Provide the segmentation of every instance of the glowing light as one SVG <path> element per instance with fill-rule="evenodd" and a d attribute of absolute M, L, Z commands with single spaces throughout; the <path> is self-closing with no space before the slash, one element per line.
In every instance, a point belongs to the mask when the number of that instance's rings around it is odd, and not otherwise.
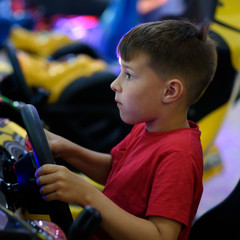
<path fill-rule="evenodd" d="M 137 4 L 137 7 L 138 11 L 142 14 L 146 14 L 151 11 L 165 4 L 168 0 L 139 0 Z"/>
<path fill-rule="evenodd" d="M 98 26 L 98 18 L 95 16 L 76 16 L 78 17 L 73 16 L 75 17 L 61 18 L 57 19 L 55 23 L 54 29 L 59 31 L 69 36 L 71 39 L 76 40 L 82 39 L 85 38 L 89 30 L 90 30 Z"/>

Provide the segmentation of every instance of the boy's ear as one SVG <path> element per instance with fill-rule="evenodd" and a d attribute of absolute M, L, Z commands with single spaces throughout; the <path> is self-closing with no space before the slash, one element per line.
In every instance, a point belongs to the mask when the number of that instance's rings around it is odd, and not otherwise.
<path fill-rule="evenodd" d="M 172 80 L 168 80 L 165 85 L 165 89 L 164 90 L 162 99 L 163 103 L 170 103 L 175 101 L 181 97 L 183 92 L 183 82 L 178 79 L 170 79 Z"/>

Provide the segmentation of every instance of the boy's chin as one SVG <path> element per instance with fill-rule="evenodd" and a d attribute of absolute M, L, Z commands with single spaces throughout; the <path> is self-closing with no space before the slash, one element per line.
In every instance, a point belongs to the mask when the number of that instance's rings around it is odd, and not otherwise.
<path fill-rule="evenodd" d="M 141 121 L 137 121 L 135 118 L 134 120 L 129 118 L 126 118 L 125 116 L 125 118 L 120 115 L 121 118 L 124 123 L 129 125 L 133 125 L 138 124 L 143 122 Z"/>

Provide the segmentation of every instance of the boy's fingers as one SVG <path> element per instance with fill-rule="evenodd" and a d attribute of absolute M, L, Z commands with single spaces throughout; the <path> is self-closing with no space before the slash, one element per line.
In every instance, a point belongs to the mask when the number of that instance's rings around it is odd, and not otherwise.
<path fill-rule="evenodd" d="M 46 164 L 37 169 L 35 173 L 35 177 L 37 178 L 43 175 L 54 173 L 57 171 L 57 165 L 51 164 Z"/>
<path fill-rule="evenodd" d="M 56 196 L 54 199 L 54 195 L 56 195 L 55 192 L 55 190 L 50 188 L 54 187 L 50 185 L 45 185 L 39 189 L 41 190 L 39 191 L 42 196 L 43 199 L 47 201 L 54 200 L 56 200 Z"/>
<path fill-rule="evenodd" d="M 53 183 L 56 182 L 56 176 L 53 174 L 47 174 L 49 175 L 44 175 L 37 177 L 36 181 L 37 185 L 41 186 L 44 185 L 48 185 Z"/>
<path fill-rule="evenodd" d="M 57 189 L 54 183 L 53 184 L 43 185 L 40 189 L 40 193 L 43 195 L 45 195 L 56 191 Z"/>
<path fill-rule="evenodd" d="M 44 185 L 40 188 L 40 194 L 41 194 L 43 199 L 47 201 L 56 200 L 64 201 L 62 200 L 64 200 L 63 195 L 64 195 L 64 191 L 60 190 L 55 183 L 50 184 Z"/>
<path fill-rule="evenodd" d="M 54 191 L 53 193 L 45 194 L 47 195 L 42 195 L 42 198 L 46 201 L 50 201 L 57 200 L 62 201 L 62 199 L 58 197 L 58 196 Z"/>

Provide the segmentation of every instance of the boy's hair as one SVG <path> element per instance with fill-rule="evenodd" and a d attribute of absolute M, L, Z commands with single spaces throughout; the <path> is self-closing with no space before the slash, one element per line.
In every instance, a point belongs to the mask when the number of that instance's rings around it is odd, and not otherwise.
<path fill-rule="evenodd" d="M 211 81 L 215 73 L 217 61 L 215 46 L 215 42 L 208 37 L 208 26 L 200 27 L 188 21 L 182 20 L 163 20 L 165 21 L 152 22 L 138 25 L 127 33 L 125 35 L 120 41 L 117 48 L 118 57 L 120 57 L 125 61 L 131 61 L 141 53 L 145 53 L 149 58 L 148 65 L 164 80 L 176 78 L 180 79 L 186 88 L 188 97 L 187 102 L 189 107 L 193 103 L 194 103 Z"/>

